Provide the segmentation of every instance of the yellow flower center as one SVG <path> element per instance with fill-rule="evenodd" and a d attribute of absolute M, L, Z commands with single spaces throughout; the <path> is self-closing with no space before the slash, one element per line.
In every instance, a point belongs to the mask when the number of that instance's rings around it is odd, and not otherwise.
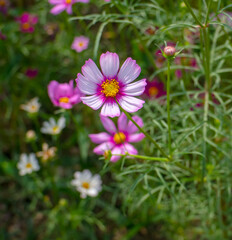
<path fill-rule="evenodd" d="M 102 88 L 101 92 L 105 94 L 106 97 L 115 97 L 119 91 L 119 84 L 117 80 L 113 79 L 110 80 L 108 79 L 104 81 L 101 86 Z"/>
<path fill-rule="evenodd" d="M 27 170 L 28 169 L 32 168 L 32 164 L 31 163 L 27 163 L 26 166 Z"/>
<path fill-rule="evenodd" d="M 59 127 L 58 126 L 54 126 L 52 129 L 53 133 L 57 133 L 59 129 Z"/>
<path fill-rule="evenodd" d="M 154 87 L 150 87 L 148 91 L 150 96 L 156 96 L 157 95 L 159 91 L 157 87 L 153 86 Z"/>
<path fill-rule="evenodd" d="M 117 133 L 116 132 L 113 138 L 114 142 L 117 144 L 123 144 L 121 143 L 125 142 L 126 138 L 125 134 L 121 132 Z"/>
<path fill-rule="evenodd" d="M 22 23 L 22 28 L 26 30 L 30 28 L 30 24 L 28 23 L 24 23 L 23 25 Z"/>
<path fill-rule="evenodd" d="M 61 97 L 59 100 L 60 103 L 69 103 L 69 98 L 67 97 Z"/>
<path fill-rule="evenodd" d="M 85 44 L 83 42 L 79 42 L 79 46 L 81 47 Z"/>
<path fill-rule="evenodd" d="M 90 188 L 90 184 L 87 182 L 83 182 L 82 185 L 83 188 L 88 189 Z"/>
<path fill-rule="evenodd" d="M 65 0 L 66 4 L 71 4 L 72 0 L 66 0 L 66 2 Z"/>

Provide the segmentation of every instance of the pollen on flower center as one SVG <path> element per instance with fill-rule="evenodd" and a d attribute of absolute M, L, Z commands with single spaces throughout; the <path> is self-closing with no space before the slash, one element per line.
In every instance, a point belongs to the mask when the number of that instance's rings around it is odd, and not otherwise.
<path fill-rule="evenodd" d="M 119 84 L 117 80 L 113 79 L 110 80 L 108 79 L 104 81 L 101 86 L 102 88 L 101 92 L 105 94 L 106 97 L 115 97 L 119 91 Z"/>
<path fill-rule="evenodd" d="M 58 126 L 54 126 L 52 129 L 52 130 L 55 134 L 58 130 L 60 128 Z"/>
<path fill-rule="evenodd" d="M 83 188 L 88 189 L 90 188 L 90 184 L 87 182 L 83 182 L 82 185 Z"/>
<path fill-rule="evenodd" d="M 23 25 L 22 23 L 22 28 L 25 29 L 29 29 L 30 25 L 29 23 L 24 23 Z"/>
<path fill-rule="evenodd" d="M 66 4 L 71 4 L 72 0 L 66 0 L 66 2 L 65 0 Z"/>
<path fill-rule="evenodd" d="M 26 168 L 29 168 L 27 169 L 32 168 L 32 164 L 31 163 L 27 163 L 26 166 Z"/>
<path fill-rule="evenodd" d="M 85 44 L 83 42 L 79 42 L 79 46 L 81 47 Z"/>
<path fill-rule="evenodd" d="M 156 96 L 157 95 L 159 90 L 158 89 L 157 87 L 153 86 L 154 87 L 150 87 L 148 91 L 150 96 Z"/>
<path fill-rule="evenodd" d="M 59 100 L 60 103 L 69 103 L 69 98 L 67 97 L 61 97 Z"/>
<path fill-rule="evenodd" d="M 116 144 L 121 144 L 125 142 L 126 138 L 125 134 L 121 132 L 117 133 L 115 133 L 113 139 Z"/>

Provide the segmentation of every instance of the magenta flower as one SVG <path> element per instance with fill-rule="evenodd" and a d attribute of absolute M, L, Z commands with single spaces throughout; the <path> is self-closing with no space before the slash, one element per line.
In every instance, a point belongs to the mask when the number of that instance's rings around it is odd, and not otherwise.
<path fill-rule="evenodd" d="M 144 94 L 145 96 L 151 99 L 156 99 L 166 95 L 166 91 L 164 89 L 164 84 L 163 82 L 159 82 L 156 78 L 151 81 L 147 81 L 147 85 L 145 89 Z"/>
<path fill-rule="evenodd" d="M 32 33 L 34 30 L 34 26 L 38 21 L 38 17 L 25 12 L 26 13 L 24 13 L 16 20 L 20 23 L 21 29 L 21 31 L 25 33 Z"/>
<path fill-rule="evenodd" d="M 0 39 L 2 40 L 6 40 L 6 35 L 2 34 L 1 30 L 0 33 Z"/>
<path fill-rule="evenodd" d="M 57 15 L 65 10 L 68 14 L 72 14 L 72 5 L 75 3 L 80 2 L 87 3 L 90 1 L 88 0 L 49 0 L 49 2 L 50 4 L 55 5 L 51 10 L 50 13 L 55 14 L 53 15 Z"/>
<path fill-rule="evenodd" d="M 38 74 L 38 70 L 36 69 L 28 68 L 25 73 L 25 74 L 28 78 L 32 78 L 31 79 L 36 77 Z"/>
<path fill-rule="evenodd" d="M 78 103 L 82 100 L 80 100 L 81 94 L 76 86 L 74 89 L 73 83 L 73 79 L 72 81 L 71 79 L 69 83 L 58 83 L 58 82 L 54 80 L 50 82 L 48 86 L 48 94 L 51 100 L 54 105 L 65 109 L 69 109 L 73 107 L 73 105 Z"/>
<path fill-rule="evenodd" d="M 79 36 L 81 37 L 75 37 L 73 42 L 71 48 L 77 52 L 81 52 L 86 49 L 88 48 L 89 40 L 90 39 L 84 36 Z"/>
<path fill-rule="evenodd" d="M 201 92 L 203 93 L 199 93 L 198 96 L 197 96 L 200 101 L 197 103 L 195 105 L 196 108 L 202 108 L 204 106 L 205 98 L 205 92 Z M 216 105 L 218 105 L 220 103 L 217 99 L 213 93 L 211 93 L 211 101 Z M 193 110 L 192 107 L 191 110 Z M 190 97 L 192 97 L 191 95 Z"/>
<path fill-rule="evenodd" d="M 176 57 L 175 60 L 175 64 L 183 66 L 195 68 L 197 71 L 198 67 L 197 62 L 195 58 L 191 57 L 187 57 L 183 56 L 184 57 Z M 177 69 L 175 72 L 176 77 L 179 79 L 182 77 L 182 71 L 181 69 Z M 186 72 L 190 71 L 191 70 L 185 69 L 183 70 Z"/>
<path fill-rule="evenodd" d="M 146 78 L 139 81 L 132 83 L 139 75 L 142 69 L 137 65 L 135 60 L 128 58 L 126 60 L 123 64 L 119 70 L 119 56 L 115 53 L 108 52 L 101 55 L 100 62 L 102 74 L 94 62 L 90 58 L 82 68 L 83 75 L 79 73 L 76 80 L 78 86 L 81 92 L 90 96 L 81 97 L 82 102 L 90 107 L 95 110 L 96 110 L 102 107 L 101 111 L 101 115 L 105 116 L 114 117 L 120 115 L 120 110 L 117 104 L 117 101 L 123 109 L 128 112 L 135 112 L 143 107 L 144 101 L 134 97 L 141 95 L 144 91 L 146 84 Z"/>
<path fill-rule="evenodd" d="M 103 125 L 107 132 L 104 132 L 96 134 L 90 134 L 89 136 L 92 142 L 99 144 L 101 144 L 92 151 L 98 155 L 107 155 L 110 149 L 112 155 L 110 161 L 115 162 L 120 159 L 121 156 L 114 156 L 114 154 L 124 154 L 127 152 L 130 154 L 136 154 L 139 152 L 130 143 L 142 141 L 141 140 L 145 137 L 143 133 L 135 133 L 139 130 L 130 120 L 129 123 L 126 116 L 123 112 L 118 119 L 118 129 L 115 125 L 112 120 L 104 116 L 100 116 Z M 132 116 L 133 120 L 141 127 L 143 127 L 143 122 L 141 118 L 137 116 Z"/>
<path fill-rule="evenodd" d="M 9 0 L 0 0 L 0 12 L 4 13 L 2 14 L 7 14 L 7 9 L 8 11 L 9 5 L 10 5 Z"/>

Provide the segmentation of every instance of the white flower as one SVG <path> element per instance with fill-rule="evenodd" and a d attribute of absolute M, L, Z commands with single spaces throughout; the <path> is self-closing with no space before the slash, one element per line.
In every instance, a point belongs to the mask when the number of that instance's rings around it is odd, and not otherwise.
<path fill-rule="evenodd" d="M 25 104 L 23 104 L 19 107 L 22 107 L 20 108 L 30 113 L 36 113 L 38 112 L 41 105 L 39 102 L 37 97 L 36 97 L 32 99 Z"/>
<path fill-rule="evenodd" d="M 28 130 L 26 133 L 26 140 L 28 141 L 32 141 L 36 139 L 36 134 L 34 130 Z"/>
<path fill-rule="evenodd" d="M 40 168 L 38 162 L 34 153 L 31 153 L 28 155 L 24 153 L 20 155 L 20 160 L 17 165 L 17 166 L 19 170 L 19 174 L 22 176 L 26 174 L 30 174 L 34 171 L 38 171 Z"/>
<path fill-rule="evenodd" d="M 86 196 L 96 197 L 102 188 L 101 186 L 102 182 L 100 177 L 101 176 L 97 174 L 93 175 L 92 174 L 89 170 L 85 170 L 82 172 L 75 172 L 74 176 L 74 180 L 71 181 L 71 184 L 77 188 L 75 189 L 81 193 L 81 198 L 86 198 Z"/>
<path fill-rule="evenodd" d="M 65 119 L 66 118 L 62 117 L 60 118 L 59 118 L 57 122 L 56 122 L 54 118 L 50 118 L 49 121 L 47 121 L 43 123 L 43 127 L 41 128 L 41 132 L 47 134 L 56 135 L 60 133 L 61 131 L 65 126 Z"/>
<path fill-rule="evenodd" d="M 55 156 L 55 153 L 57 149 L 56 147 L 51 147 L 50 149 L 47 143 L 43 143 L 42 147 L 42 151 L 36 153 L 36 154 L 39 158 L 40 156 L 43 162 L 47 162 L 47 161 Z"/>

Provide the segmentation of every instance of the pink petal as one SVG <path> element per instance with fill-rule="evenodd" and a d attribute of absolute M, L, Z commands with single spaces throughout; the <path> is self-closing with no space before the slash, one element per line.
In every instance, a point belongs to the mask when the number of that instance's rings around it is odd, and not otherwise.
<path fill-rule="evenodd" d="M 125 150 L 130 154 L 136 155 L 138 152 L 136 148 L 135 150 L 135 147 L 128 143 L 125 143 L 124 146 L 125 146 Z"/>
<path fill-rule="evenodd" d="M 139 109 L 143 107 L 144 101 L 134 97 L 130 96 L 123 96 L 119 99 L 119 103 L 122 108 L 126 111 L 130 113 L 138 111 Z"/>
<path fill-rule="evenodd" d="M 66 7 L 66 11 L 69 15 L 72 14 L 72 5 L 70 4 Z"/>
<path fill-rule="evenodd" d="M 77 85 L 81 92 L 85 94 L 90 95 L 96 94 L 97 90 L 97 85 L 96 83 L 89 80 L 82 75 L 83 74 L 78 73 L 76 81 Z"/>
<path fill-rule="evenodd" d="M 123 154 L 122 150 L 123 151 L 124 150 L 120 147 L 117 147 L 117 146 L 113 148 L 111 152 L 113 154 L 111 155 L 116 154 Z M 121 157 L 121 156 L 112 156 L 110 160 L 111 162 L 115 162 L 119 160 Z"/>
<path fill-rule="evenodd" d="M 113 133 L 117 132 L 116 126 L 115 125 L 113 121 L 107 117 L 100 115 L 100 118 L 103 125 L 106 130 L 107 131 L 112 134 L 115 134 Z"/>
<path fill-rule="evenodd" d="M 50 82 L 48 86 L 48 94 L 51 100 L 55 105 L 56 101 L 54 94 L 59 84 L 57 81 L 54 80 Z"/>
<path fill-rule="evenodd" d="M 143 79 L 127 85 L 121 90 L 127 95 L 132 96 L 139 96 L 139 95 L 143 94 L 143 93 L 145 89 L 146 84 L 147 86 L 146 79 Z"/>
<path fill-rule="evenodd" d="M 51 13 L 55 15 L 59 14 L 60 13 L 66 9 L 66 8 L 65 4 L 60 4 L 58 5 L 57 5 L 50 10 L 50 14 Z"/>
<path fill-rule="evenodd" d="M 111 136 L 107 133 L 103 132 L 102 133 L 94 134 L 89 134 L 89 136 L 92 142 L 93 142 L 97 144 L 109 141 Z"/>
<path fill-rule="evenodd" d="M 103 143 L 93 149 L 93 152 L 98 155 L 102 155 L 106 152 L 104 151 L 111 150 L 114 144 L 110 142 L 107 142 Z"/>
<path fill-rule="evenodd" d="M 82 102 L 90 107 L 95 110 L 99 109 L 102 105 L 104 102 L 104 98 L 101 97 L 103 96 L 100 96 L 95 94 L 95 95 L 85 97 L 81 97 Z"/>
<path fill-rule="evenodd" d="M 78 94 L 77 94 L 73 95 L 73 96 L 69 98 L 69 103 L 73 105 L 78 103 L 81 102 L 80 95 Z"/>
<path fill-rule="evenodd" d="M 101 115 L 106 116 L 113 117 L 111 118 L 116 117 L 120 115 L 120 110 L 118 104 L 114 101 L 108 101 L 110 100 L 106 101 L 105 102 L 101 110 Z"/>
<path fill-rule="evenodd" d="M 127 132 L 130 134 L 134 133 L 138 131 L 138 129 L 130 120 L 128 124 Z M 132 119 L 142 128 L 144 124 L 143 125 L 143 121 L 140 117 L 136 116 L 133 116 Z"/>
<path fill-rule="evenodd" d="M 103 74 L 106 78 L 112 79 L 112 78 L 116 77 L 119 67 L 119 58 L 117 54 L 115 53 L 107 52 L 103 54 L 102 54 L 100 58 L 100 63 Z"/>
<path fill-rule="evenodd" d="M 98 84 L 103 83 L 101 82 L 105 79 L 104 78 L 100 71 L 94 62 L 90 59 L 89 59 L 82 68 L 82 72 L 86 79 L 88 79 L 88 80 Z"/>
<path fill-rule="evenodd" d="M 127 130 L 127 118 L 125 114 L 123 112 L 120 117 L 118 119 L 118 129 L 119 131 L 123 131 Z"/>
<path fill-rule="evenodd" d="M 145 136 L 143 133 L 135 133 L 137 134 L 132 134 L 128 136 L 128 142 L 138 142 L 142 140 Z"/>
<path fill-rule="evenodd" d="M 136 61 L 130 58 L 127 58 L 125 62 L 123 64 L 119 71 L 118 76 L 118 80 L 125 84 L 127 84 L 135 80 L 139 75 L 141 71 L 141 69 L 137 63 L 136 65 Z"/>
<path fill-rule="evenodd" d="M 63 0 L 51 0 L 47 1 L 51 4 L 55 4 L 54 5 L 58 4 L 62 4 L 63 2 Z"/>
<path fill-rule="evenodd" d="M 70 109 L 74 106 L 70 103 L 61 103 L 63 102 L 59 103 L 59 106 L 62 108 L 66 109 Z"/>

